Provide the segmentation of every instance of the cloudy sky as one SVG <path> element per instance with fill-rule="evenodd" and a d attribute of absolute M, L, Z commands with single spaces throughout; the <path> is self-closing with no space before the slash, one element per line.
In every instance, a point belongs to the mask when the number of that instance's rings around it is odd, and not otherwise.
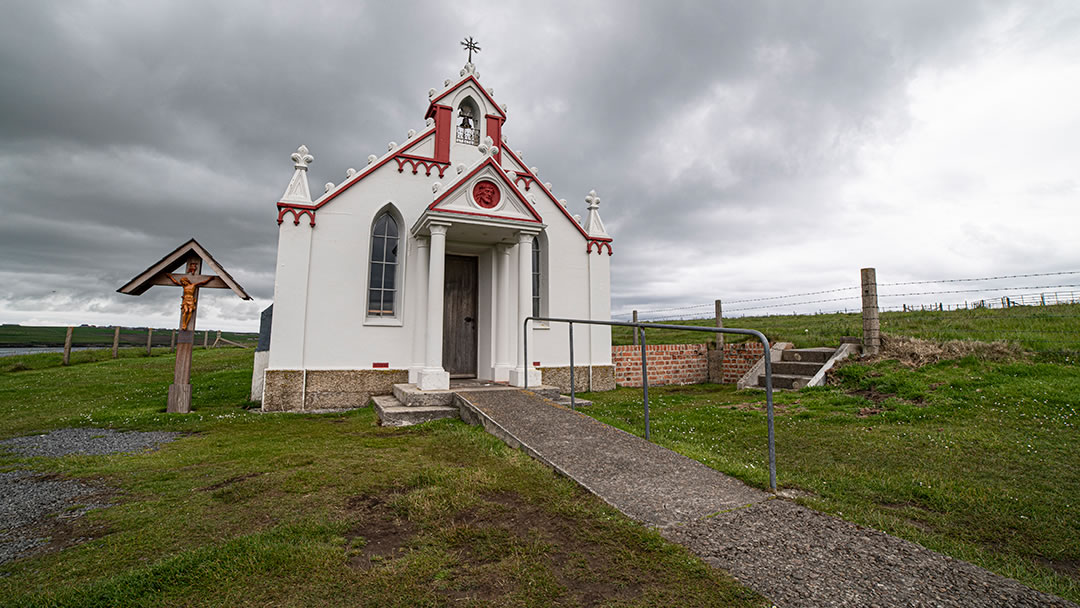
<path fill-rule="evenodd" d="M 275 206 L 292 172 L 289 156 L 302 142 L 315 154 L 310 183 L 340 182 L 347 170 L 423 125 L 428 89 L 456 76 L 465 59 L 458 41 L 472 34 L 483 48 L 475 61 L 482 79 L 508 107 L 507 138 L 578 213 L 590 188 L 602 196 L 602 215 L 615 240 L 612 275 L 614 311 L 672 309 L 680 315 L 720 297 L 727 302 L 856 286 L 860 267 L 876 266 L 881 283 L 1080 270 L 1080 2 L 862 2 L 360 2 L 158 2 L 11 2 L 4 8 L 0 44 L 0 323 L 175 325 L 178 293 L 159 287 L 138 298 L 116 294 L 117 287 L 193 235 L 256 297 L 254 303 L 206 291 L 200 306 L 200 327 L 253 330 L 272 295 L 277 232 Z M 1080 283 L 1080 273 L 991 282 L 986 289 L 1033 287 Z M 966 293 L 884 300 L 883 305 L 975 298 Z M 801 309 L 828 310 L 858 306 L 852 299 L 804 305 Z"/>

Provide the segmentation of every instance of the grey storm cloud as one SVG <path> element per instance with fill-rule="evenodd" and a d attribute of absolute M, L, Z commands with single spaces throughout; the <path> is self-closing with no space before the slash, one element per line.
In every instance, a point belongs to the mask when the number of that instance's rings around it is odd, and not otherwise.
<path fill-rule="evenodd" d="M 255 305 L 218 301 L 223 321 L 254 328 L 259 308 L 272 298 L 276 243 L 275 204 L 292 171 L 287 157 L 301 142 L 313 150 L 312 189 L 343 179 L 346 170 L 423 124 L 427 90 L 454 76 L 464 60 L 458 40 L 474 34 L 483 48 L 476 60 L 483 81 L 509 106 L 508 140 L 576 212 L 584 212 L 583 196 L 594 187 L 605 201 L 601 211 L 617 243 L 613 262 L 614 306 L 698 302 L 711 297 L 688 292 L 662 261 L 680 252 L 692 259 L 742 255 L 762 239 L 782 232 L 792 244 L 837 227 L 824 212 L 836 181 L 853 170 L 853 151 L 867 140 L 905 131 L 909 123 L 904 89 L 920 66 L 956 64 L 970 59 L 986 21 L 1014 8 L 1005 2 L 595 2 L 516 3 L 356 2 L 282 3 L 244 2 L 15 3 L 7 7 L 0 31 L 0 260 L 0 310 L 95 311 L 123 323 L 171 300 L 166 295 L 139 302 L 114 293 L 117 286 L 193 235 L 259 300 Z M 1073 36 L 1076 29 L 1034 10 L 1047 37 Z M 680 274 L 707 271 L 688 264 Z"/>

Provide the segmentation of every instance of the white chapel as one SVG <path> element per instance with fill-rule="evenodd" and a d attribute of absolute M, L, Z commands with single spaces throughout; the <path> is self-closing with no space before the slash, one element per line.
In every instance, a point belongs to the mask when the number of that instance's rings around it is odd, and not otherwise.
<path fill-rule="evenodd" d="M 410 383 L 423 392 L 447 390 L 455 379 L 472 378 L 516 386 L 545 384 L 569 389 L 570 337 L 565 323 L 529 321 L 527 362 L 523 357 L 524 321 L 527 317 L 609 320 L 612 241 L 599 217 L 600 200 L 593 191 L 584 197 L 586 217 L 576 216 L 509 144 L 505 132 L 508 108 L 495 102 L 492 89 L 483 86 L 471 58 L 457 78 L 446 80 L 442 89 L 431 89 L 423 129 L 409 130 L 403 143 L 390 142 L 382 156 L 370 155 L 361 169 L 348 168 L 341 184 L 326 183 L 323 194 L 312 200 L 306 174 L 314 156 L 303 145 L 292 155 L 295 171 L 277 207 L 279 234 L 269 354 L 255 365 L 257 375 L 265 365 L 262 400 L 265 411 L 297 411 L 364 406 L 373 395 L 389 394 L 394 384 Z M 574 332 L 574 358 L 577 389 L 607 390 L 614 387 L 609 327 L 577 325 Z"/>

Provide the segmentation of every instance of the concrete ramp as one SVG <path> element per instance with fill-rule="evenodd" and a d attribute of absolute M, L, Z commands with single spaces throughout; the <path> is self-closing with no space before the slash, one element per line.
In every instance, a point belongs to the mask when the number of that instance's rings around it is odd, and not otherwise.
<path fill-rule="evenodd" d="M 465 422 L 483 425 L 486 430 L 512 446 L 520 448 L 541 462 L 572 479 L 620 511 L 641 522 L 658 527 L 691 522 L 721 511 L 735 509 L 767 500 L 772 495 L 747 486 L 702 464 L 529 392 L 518 390 L 493 392 L 457 392 L 458 404 Z"/>

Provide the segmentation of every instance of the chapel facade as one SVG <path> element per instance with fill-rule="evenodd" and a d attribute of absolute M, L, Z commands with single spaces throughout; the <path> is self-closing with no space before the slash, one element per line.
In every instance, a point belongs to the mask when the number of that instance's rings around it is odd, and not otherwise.
<path fill-rule="evenodd" d="M 569 389 L 570 337 L 566 323 L 530 322 L 527 336 L 523 327 L 526 316 L 610 320 L 610 258 L 613 244 L 599 216 L 599 198 L 592 191 L 585 197 L 587 217 L 576 216 L 506 142 L 506 106 L 497 104 L 471 62 L 439 90 L 430 89 L 424 128 L 409 131 L 403 143 L 390 142 L 384 155 L 369 155 L 365 168 L 347 170 L 344 182 L 326 184 L 322 195 L 312 200 L 306 171 L 314 158 L 303 145 L 292 156 L 295 171 L 276 210 L 279 233 L 273 310 L 262 400 L 265 411 L 300 411 L 364 406 L 373 395 L 390 393 L 394 384 L 409 383 L 424 391 L 449 389 L 453 378 L 473 378 L 517 386 L 547 384 Z M 572 333 L 577 389 L 607 390 L 614 387 L 609 327 L 578 325 Z M 524 359 L 522 341 L 527 337 L 529 362 Z"/>

